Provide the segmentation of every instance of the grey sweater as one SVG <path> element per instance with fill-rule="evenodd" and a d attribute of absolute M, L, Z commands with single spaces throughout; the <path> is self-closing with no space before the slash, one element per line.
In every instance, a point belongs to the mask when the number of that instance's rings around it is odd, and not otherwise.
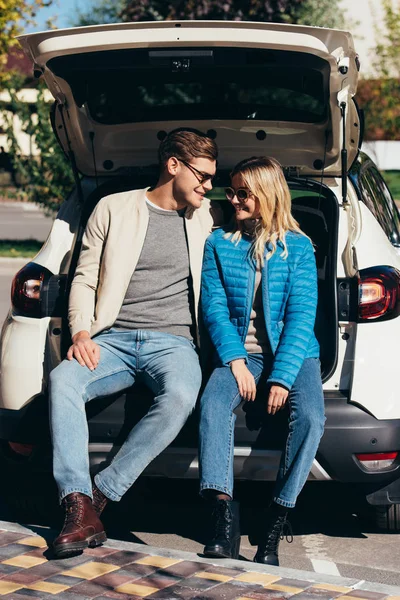
<path fill-rule="evenodd" d="M 127 289 L 123 303 L 114 326 L 127 330 L 135 330 L 139 329 L 183 336 L 191 340 L 193 323 L 189 260 L 185 228 L 185 220 L 180 212 L 161 210 L 148 202 L 149 216 L 149 223 L 140 257 Z"/>

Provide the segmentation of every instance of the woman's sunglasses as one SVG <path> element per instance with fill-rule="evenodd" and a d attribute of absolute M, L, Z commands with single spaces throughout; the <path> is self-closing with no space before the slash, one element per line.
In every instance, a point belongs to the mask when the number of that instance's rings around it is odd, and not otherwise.
<path fill-rule="evenodd" d="M 235 190 L 231 187 L 227 187 L 225 190 L 225 195 L 227 199 L 228 200 L 232 202 L 236 195 L 236 197 L 239 202 L 243 204 L 247 202 L 252 193 L 251 191 L 245 188 L 239 188 Z"/>

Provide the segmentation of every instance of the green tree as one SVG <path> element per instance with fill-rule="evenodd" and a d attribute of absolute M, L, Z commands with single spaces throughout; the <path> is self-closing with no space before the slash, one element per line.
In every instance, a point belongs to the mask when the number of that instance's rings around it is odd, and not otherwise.
<path fill-rule="evenodd" d="M 375 35 L 377 41 L 374 51 L 374 59 L 373 64 L 375 76 L 382 77 L 387 77 L 400 78 L 400 0 L 381 0 L 381 4 L 383 11 L 383 27 L 376 26 Z M 378 23 L 378 18 L 374 20 Z"/>
<path fill-rule="evenodd" d="M 340 7 L 341 0 L 251 0 L 247 2 L 240 0 L 172 0 L 165 2 L 165 0 L 143 0 L 139 3 L 135 0 L 128 0 L 126 6 L 121 15 L 124 21 L 137 21 L 170 19 L 180 19 L 238 20 L 272 22 L 283 22 L 332 27 L 340 27 L 344 25 L 343 12 Z"/>
<path fill-rule="evenodd" d="M 82 11 L 78 9 L 77 14 L 70 21 L 72 26 L 82 26 L 113 23 L 121 21 L 121 14 L 126 4 L 126 0 L 102 0 L 93 2 L 89 9 Z"/>
<path fill-rule="evenodd" d="M 34 18 L 38 10 L 43 7 L 51 5 L 53 0 L 0 0 L 0 84 L 9 78 L 10 74 L 6 67 L 8 56 L 10 52 L 13 48 L 18 47 L 18 41 L 14 38 L 21 33 L 25 25 L 34 23 Z"/>
<path fill-rule="evenodd" d="M 60 148 L 53 133 L 50 118 L 50 112 L 51 102 L 47 101 L 45 95 L 46 87 L 41 82 L 38 86 L 38 93 L 34 107 L 21 99 L 19 93 L 24 87 L 25 78 L 15 73 L 6 84 L 6 88 L 10 96 L 10 102 L 2 107 L 3 127 L 8 139 L 8 149 L 12 159 L 17 178 L 22 184 L 13 195 L 21 200 L 29 200 L 42 206 L 50 213 L 56 211 L 74 184 L 73 174 L 68 160 Z M 39 152 L 28 156 L 24 156 L 15 133 L 15 125 L 14 120 L 16 115 L 20 121 L 22 131 L 31 137 L 31 146 L 36 146 Z"/>

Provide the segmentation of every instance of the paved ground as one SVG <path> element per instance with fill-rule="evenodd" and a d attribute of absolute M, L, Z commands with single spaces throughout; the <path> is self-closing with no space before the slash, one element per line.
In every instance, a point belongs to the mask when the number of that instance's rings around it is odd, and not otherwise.
<path fill-rule="evenodd" d="M 43 212 L 35 205 L 30 203 L 10 202 L 0 202 L 0 240 L 11 240 L 34 239 L 40 241 L 45 241 L 50 230 L 53 220 L 45 216 Z"/>
<path fill-rule="evenodd" d="M 297 570 L 263 566 L 241 561 L 211 561 L 193 554 L 155 548 L 117 541 L 108 541 L 103 547 L 87 550 L 82 555 L 56 561 L 48 547 L 54 533 L 41 530 L 39 536 L 31 529 L 10 526 L 6 523 L 0 523 L 0 596 L 14 600 L 24 600 L 34 597 L 44 600 L 55 598 L 62 600 L 116 599 L 124 600 L 141 598 L 171 600 L 185 599 L 210 600 L 281 600 L 293 598 L 297 600 L 399 600 L 400 587 L 373 585 L 360 580 L 319 575 Z"/>

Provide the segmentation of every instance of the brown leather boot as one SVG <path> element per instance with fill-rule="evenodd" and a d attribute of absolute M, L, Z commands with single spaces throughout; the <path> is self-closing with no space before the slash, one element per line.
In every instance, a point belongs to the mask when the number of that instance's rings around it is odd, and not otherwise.
<path fill-rule="evenodd" d="M 109 500 L 100 490 L 96 485 L 94 482 L 93 484 L 92 492 L 93 496 L 93 507 L 98 517 L 100 517 L 101 514 L 105 508 Z"/>
<path fill-rule="evenodd" d="M 59 536 L 54 540 L 53 545 L 54 552 L 57 557 L 65 557 L 69 555 L 78 553 L 88 547 L 95 547 L 101 545 L 107 538 L 102 524 L 95 512 L 90 497 L 80 493 L 71 493 L 62 500 L 62 504 L 65 512 L 65 519 L 63 528 Z"/>

